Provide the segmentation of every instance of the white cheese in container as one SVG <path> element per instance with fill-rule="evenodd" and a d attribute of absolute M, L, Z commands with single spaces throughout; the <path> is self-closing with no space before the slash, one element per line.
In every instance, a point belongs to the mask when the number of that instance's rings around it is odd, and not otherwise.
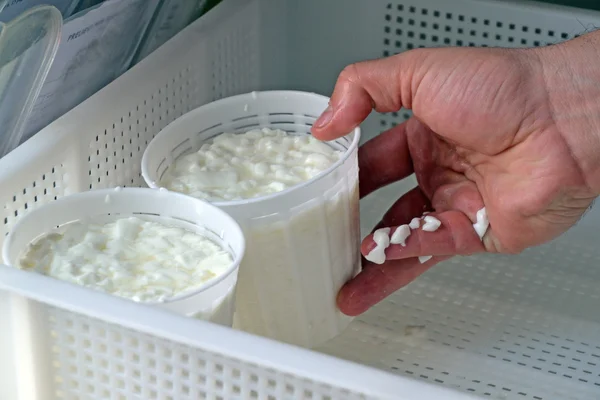
<path fill-rule="evenodd" d="M 18 267 L 136 301 L 145 302 L 150 301 L 161 302 L 194 289 L 227 271 L 233 260 L 230 254 L 210 239 L 193 232 L 152 221 L 145 221 L 135 217 L 129 217 L 106 223 L 88 223 L 76 222 L 65 225 L 58 231 L 44 235 L 29 246 L 19 260 Z"/>

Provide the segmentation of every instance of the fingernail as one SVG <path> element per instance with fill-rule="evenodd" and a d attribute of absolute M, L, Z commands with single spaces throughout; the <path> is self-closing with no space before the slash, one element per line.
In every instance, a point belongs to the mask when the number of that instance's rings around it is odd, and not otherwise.
<path fill-rule="evenodd" d="M 328 124 L 329 124 L 332 119 L 334 112 L 333 114 L 333 109 L 330 105 L 327 108 L 315 122 L 314 125 L 315 128 L 320 128 L 324 127 Z"/>

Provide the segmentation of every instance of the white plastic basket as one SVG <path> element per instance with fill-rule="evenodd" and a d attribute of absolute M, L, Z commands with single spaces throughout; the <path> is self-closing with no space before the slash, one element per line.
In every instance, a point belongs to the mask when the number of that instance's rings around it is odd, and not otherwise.
<path fill-rule="evenodd" d="M 244 255 L 245 241 L 239 225 L 226 213 L 205 202 L 165 190 L 153 190 L 138 188 L 114 189 L 94 190 L 65 197 L 32 211 L 19 220 L 9 235 L 5 239 L 2 252 L 4 261 L 7 265 L 16 265 L 29 244 L 41 236 L 54 231 L 59 227 L 78 221 L 86 221 L 103 223 L 133 216 L 153 221 L 169 226 L 182 228 L 211 239 L 232 254 L 233 262 L 223 274 L 208 281 L 196 289 L 178 295 L 163 302 L 145 302 L 150 305 L 190 317 L 201 319 L 232 327 L 236 285 L 240 263 Z"/>
<path fill-rule="evenodd" d="M 253 199 L 212 203 L 234 217 L 242 225 L 249 248 L 242 263 L 236 298 L 236 328 L 285 342 L 311 348 L 321 344 L 341 333 L 352 319 L 339 312 L 335 301 L 337 293 L 345 282 L 357 274 L 360 268 L 360 242 L 357 147 L 361 132 L 358 127 L 354 132 L 331 143 L 332 147 L 345 152 L 342 158 L 328 169 L 311 180 L 278 193 Z M 142 159 L 142 174 L 149 187 L 158 188 L 165 171 L 182 156 L 198 151 L 203 143 L 222 133 L 241 133 L 260 128 L 280 129 L 295 135 L 308 135 L 314 121 L 327 106 L 328 98 L 317 94 L 288 91 L 269 91 L 243 94 L 219 100 L 193 110 L 168 125 L 150 143 Z"/>
<path fill-rule="evenodd" d="M 435 268 L 353 322 L 343 334 L 312 352 L 96 293 L 9 268 L 0 268 L 0 399 L 150 399 L 387 399 L 394 400 L 482 398 L 532 400 L 562 399 L 593 400 L 600 397 L 600 268 L 596 229 L 600 224 L 600 212 L 591 210 L 572 232 L 551 244 L 514 256 L 484 256 L 457 258 Z M 24 213 L 69 193 L 121 185 L 143 186 L 140 173 L 141 157 L 149 141 L 172 120 L 199 106 L 220 98 L 254 90 L 289 89 L 311 91 L 329 95 L 339 71 L 350 62 L 395 53 L 411 47 L 449 45 L 530 46 L 563 40 L 600 25 L 599 13 L 542 5 L 524 1 L 476 0 L 226 0 L 126 74 L 0 161 L 0 202 L 5 234 Z M 361 225 L 365 232 L 372 227 L 391 203 L 415 182 L 411 179 L 361 200 Z M 365 140 L 407 117 L 404 113 L 373 115 L 361 128 Z M 18 331 L 12 322 L 23 316 L 36 316 L 20 322 Z M 13 344 L 28 343 L 28 353 Z"/>

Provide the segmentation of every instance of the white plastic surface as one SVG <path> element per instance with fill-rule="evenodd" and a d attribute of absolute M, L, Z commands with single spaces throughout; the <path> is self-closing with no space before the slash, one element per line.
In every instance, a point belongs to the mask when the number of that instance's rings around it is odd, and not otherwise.
<path fill-rule="evenodd" d="M 482 256 L 455 259 L 437 267 L 351 323 L 342 335 L 318 348 L 318 352 L 307 351 L 89 291 L 35 275 L 25 278 L 12 268 L 0 268 L 0 399 L 111 399 L 318 399 L 463 400 L 470 394 L 483 399 L 564 400 L 597 400 L 600 396 L 600 251 L 597 240 L 600 212 L 594 208 L 568 236 L 518 256 Z M 456 45 L 520 46 L 564 40 L 600 24 L 599 14 L 518 1 L 485 0 L 226 0 L 119 79 L 0 161 L 0 200 L 4 233 L 29 210 L 67 194 L 93 188 L 144 184 L 140 174 L 141 156 L 148 142 L 169 122 L 198 106 L 220 98 L 254 90 L 291 89 L 314 91 L 329 95 L 339 71 L 350 62 L 404 50 L 411 46 Z M 366 233 L 400 194 L 415 185 L 412 178 L 361 200 L 361 227 Z M 374 115 L 361 127 L 364 140 L 406 118 L 404 113 Z M 11 320 L 29 311 L 38 316 L 26 332 L 13 328 Z M 38 388 L 45 396 L 15 395 L 17 388 Z M 22 342 L 34 347 L 36 357 L 14 346 Z"/>
<path fill-rule="evenodd" d="M 342 285 L 360 270 L 357 147 L 361 132 L 358 128 L 347 136 L 330 143 L 333 147 L 345 152 L 341 159 L 321 174 L 309 181 L 275 194 L 248 200 L 213 203 L 235 218 L 244 230 L 249 248 L 242 263 L 236 298 L 236 327 L 245 331 L 306 347 L 314 347 L 336 336 L 346 328 L 351 319 L 339 312 L 335 303 L 336 295 Z M 312 124 L 329 103 L 327 97 L 310 93 L 286 91 L 269 91 L 243 94 L 219 100 L 191 111 L 165 127 L 150 143 L 142 159 L 142 174 L 149 187 L 159 187 L 161 178 L 169 166 L 183 155 L 198 151 L 202 143 L 224 132 L 241 133 L 260 127 L 283 130 L 291 134 L 308 135 Z"/>
<path fill-rule="evenodd" d="M 244 255 L 245 247 L 245 240 L 239 225 L 226 213 L 205 202 L 165 190 L 154 190 L 138 188 L 94 190 L 65 197 L 39 208 L 21 218 L 4 241 L 2 252 L 4 264 L 14 266 L 29 244 L 41 236 L 54 230 L 58 227 L 76 221 L 108 222 L 116 219 L 133 216 L 192 231 L 209 238 L 217 243 L 232 254 L 233 261 L 230 267 L 220 276 L 214 278 L 192 291 L 178 295 L 164 302 L 147 302 L 146 304 L 165 309 L 182 315 L 231 326 L 233 321 L 235 290 L 239 267 Z M 30 276 L 31 272 L 19 271 Z"/>

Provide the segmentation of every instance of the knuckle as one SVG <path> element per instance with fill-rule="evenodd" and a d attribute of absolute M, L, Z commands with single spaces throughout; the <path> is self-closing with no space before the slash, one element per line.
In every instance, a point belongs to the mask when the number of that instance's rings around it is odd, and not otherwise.
<path fill-rule="evenodd" d="M 469 255 L 473 253 L 474 251 L 470 245 L 469 244 L 467 240 L 460 240 L 456 237 L 451 235 L 450 240 L 452 245 L 454 249 L 456 254 L 461 255 Z"/>
<path fill-rule="evenodd" d="M 354 63 L 347 66 L 342 70 L 339 76 L 339 80 L 341 81 L 345 81 L 354 82 L 360 81 L 360 69 L 358 64 Z"/>
<path fill-rule="evenodd" d="M 526 249 L 521 242 L 517 240 L 501 240 L 494 235 L 487 234 L 484 238 L 484 245 L 487 252 L 492 253 L 497 253 L 513 255 L 517 255 L 522 253 Z"/>
<path fill-rule="evenodd" d="M 503 253 L 505 254 L 514 255 L 518 255 L 522 253 L 524 249 L 520 246 L 504 246 L 503 249 Z"/>

